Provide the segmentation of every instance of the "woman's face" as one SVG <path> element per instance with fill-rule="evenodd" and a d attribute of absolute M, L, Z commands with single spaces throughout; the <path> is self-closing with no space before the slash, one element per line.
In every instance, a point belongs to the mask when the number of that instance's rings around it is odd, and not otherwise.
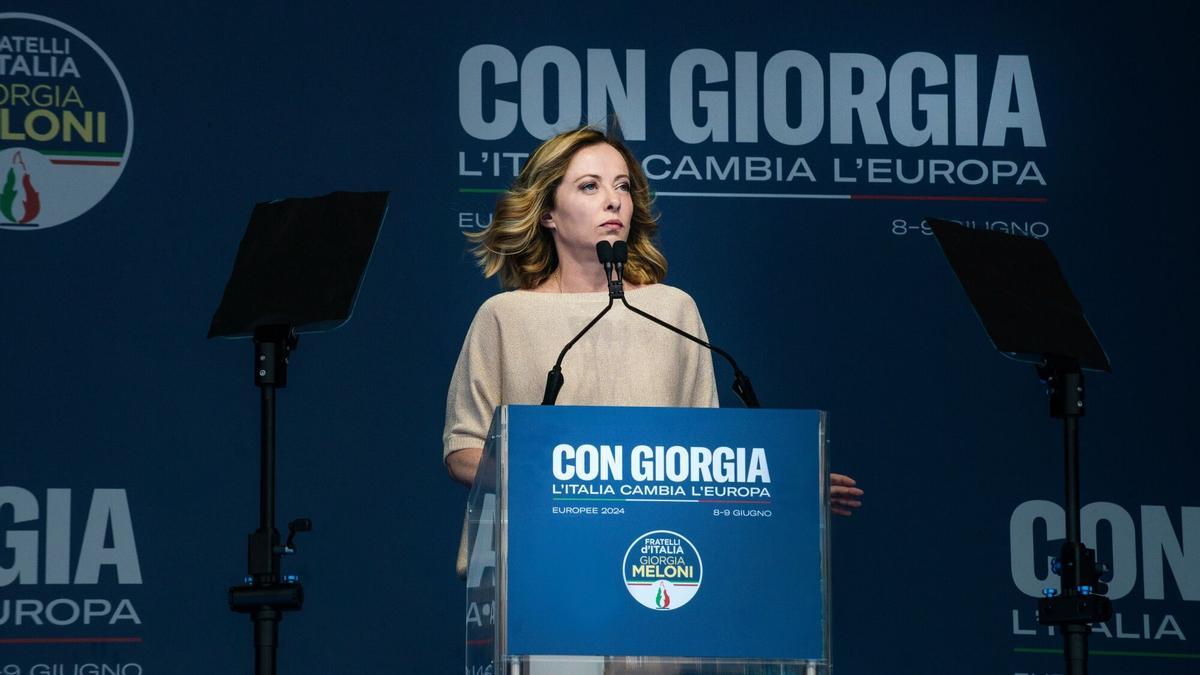
<path fill-rule="evenodd" d="M 633 211 L 630 180 L 626 163 L 621 153 L 605 142 L 582 148 L 572 158 L 563 179 L 557 188 L 554 197 L 555 208 L 544 217 L 542 225 L 554 231 L 555 243 L 560 259 L 570 257 L 580 261 L 595 260 L 595 244 L 604 238 L 610 241 L 627 240 Z"/>

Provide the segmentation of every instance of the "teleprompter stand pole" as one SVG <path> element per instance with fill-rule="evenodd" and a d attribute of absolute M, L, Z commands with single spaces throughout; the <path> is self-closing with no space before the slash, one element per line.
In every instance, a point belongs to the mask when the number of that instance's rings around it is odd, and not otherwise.
<path fill-rule="evenodd" d="M 1043 240 L 965 227 L 951 221 L 929 218 L 929 223 L 943 251 L 997 350 L 1014 360 L 1036 364 L 1038 375 L 1047 386 L 1051 417 L 1063 420 L 1066 538 L 1051 568 L 1060 578 L 1060 589 L 1046 588 L 1039 603 L 1039 623 L 1058 627 L 1064 636 L 1064 654 L 1068 675 L 1086 675 L 1088 654 L 1087 643 L 1092 624 L 1106 621 L 1112 614 L 1112 602 L 1104 596 L 1108 589 L 1099 579 L 1110 571 L 1095 560 L 1095 553 L 1081 543 L 1080 526 L 1079 423 L 1086 410 L 1083 371 L 1112 372 L 1109 360 L 1084 314 L 1083 308 L 1068 284 L 1059 263 Z"/>
<path fill-rule="evenodd" d="M 1095 552 L 1083 545 L 1080 533 L 1079 422 L 1085 411 L 1085 394 L 1083 374 L 1076 360 L 1048 356 L 1045 362 L 1037 367 L 1038 373 L 1047 386 L 1051 417 L 1063 420 L 1064 440 L 1066 539 L 1052 568 L 1060 577 L 1060 589 L 1047 588 L 1039 604 L 1038 616 L 1040 624 L 1058 626 L 1063 635 L 1065 661 L 1068 675 L 1087 675 L 1088 639 L 1092 624 L 1107 621 L 1112 615 L 1112 603 L 1105 595 L 1108 585 L 1100 581 L 1100 577 L 1109 571 L 1106 565 L 1095 561 Z"/>
<path fill-rule="evenodd" d="M 249 616 L 254 626 L 256 675 L 275 675 L 277 666 L 279 624 L 285 612 L 301 610 L 304 592 L 297 576 L 281 574 L 280 556 L 293 553 L 295 534 L 313 529 L 308 517 L 290 521 L 284 545 L 275 526 L 276 486 L 276 395 L 287 383 L 288 355 L 298 347 L 297 331 L 321 332 L 334 330 L 349 320 L 387 208 L 387 192 L 336 192 L 320 197 L 280 199 L 256 204 L 239 247 L 232 271 L 208 331 L 208 338 L 254 338 L 254 383 L 260 389 L 261 426 L 259 527 L 248 536 L 248 572 L 244 584 L 227 589 L 230 609 Z"/>
<path fill-rule="evenodd" d="M 301 610 L 303 601 L 303 588 L 296 576 L 281 574 L 281 555 L 294 553 L 294 537 L 297 532 L 311 530 L 311 520 L 303 518 L 290 522 L 288 541 L 281 547 L 279 533 L 275 526 L 276 450 L 275 440 L 276 422 L 276 391 L 286 386 L 289 353 L 298 346 L 298 337 L 292 328 L 287 326 L 268 326 L 255 329 L 254 380 L 260 391 L 260 421 L 261 441 L 260 464 L 260 527 L 248 536 L 248 572 L 246 583 L 229 589 L 228 598 L 231 610 L 249 615 L 254 625 L 255 675 L 275 675 L 278 645 L 278 626 L 284 612 Z"/>

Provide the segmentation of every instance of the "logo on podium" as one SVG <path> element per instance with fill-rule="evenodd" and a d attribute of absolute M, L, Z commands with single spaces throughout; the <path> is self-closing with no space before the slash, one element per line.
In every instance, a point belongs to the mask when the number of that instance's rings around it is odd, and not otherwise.
<path fill-rule="evenodd" d="M 677 609 L 687 604 L 699 591 L 703 575 L 703 566 L 700 554 L 692 542 L 681 534 L 667 530 L 656 530 L 640 535 L 631 543 L 624 556 L 622 571 L 627 590 L 638 603 L 651 610 L 668 611 Z"/>

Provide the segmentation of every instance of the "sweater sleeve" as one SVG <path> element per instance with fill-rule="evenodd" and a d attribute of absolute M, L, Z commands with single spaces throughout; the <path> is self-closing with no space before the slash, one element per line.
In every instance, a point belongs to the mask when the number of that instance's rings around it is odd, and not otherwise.
<path fill-rule="evenodd" d="M 500 336 L 498 322 L 489 303 L 485 303 L 478 311 L 467 333 L 452 376 L 447 397 L 443 441 L 443 458 L 455 451 L 467 448 L 483 448 L 494 410 L 501 400 L 502 394 L 501 370 L 498 361 Z"/>

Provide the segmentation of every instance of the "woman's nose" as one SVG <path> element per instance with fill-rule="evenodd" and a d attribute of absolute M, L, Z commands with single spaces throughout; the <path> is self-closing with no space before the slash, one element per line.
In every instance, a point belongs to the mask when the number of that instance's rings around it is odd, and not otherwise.
<path fill-rule="evenodd" d="M 607 198 L 606 209 L 615 211 L 619 210 L 621 202 L 619 193 L 614 189 L 609 189 L 607 193 Z"/>

